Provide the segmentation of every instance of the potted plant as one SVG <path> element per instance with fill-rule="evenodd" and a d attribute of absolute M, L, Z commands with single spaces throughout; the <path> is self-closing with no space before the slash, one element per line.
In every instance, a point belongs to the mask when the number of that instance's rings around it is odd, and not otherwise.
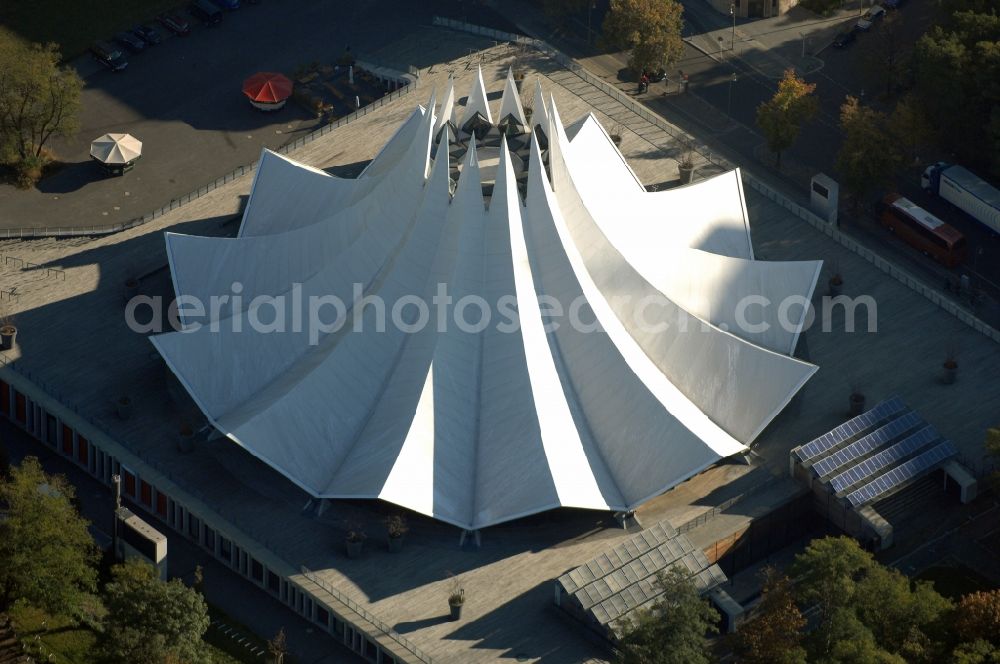
<path fill-rule="evenodd" d="M 621 124 L 616 122 L 612 126 L 610 133 L 609 132 L 610 137 L 616 146 L 620 146 L 622 141 L 622 134 L 623 128 Z"/>
<path fill-rule="evenodd" d="M 116 412 L 118 417 L 123 420 L 127 420 L 131 417 L 132 411 L 132 402 L 130 397 L 126 396 L 120 396 L 116 402 Z"/>
<path fill-rule="evenodd" d="M 449 593 L 448 600 L 450 611 L 450 620 L 455 621 L 460 620 L 465 600 L 464 588 L 460 587 L 458 578 L 454 579 Z"/>
<path fill-rule="evenodd" d="M 398 552 L 401 550 L 404 536 L 408 531 L 408 526 L 404 518 L 400 515 L 392 515 L 386 518 L 385 522 L 388 534 L 388 548 L 390 552 Z"/>
<path fill-rule="evenodd" d="M 839 273 L 835 273 L 830 278 L 828 282 L 828 292 L 831 297 L 835 297 L 840 295 L 843 282 L 841 275 Z"/>
<path fill-rule="evenodd" d="M 12 317 L 5 316 L 0 319 L 0 350 L 9 350 L 13 348 L 16 342 L 17 328 Z"/>
<path fill-rule="evenodd" d="M 954 355 L 954 353 L 949 353 L 942 366 L 943 370 L 942 382 L 947 385 L 954 384 L 957 375 L 958 365 L 957 360 Z"/>
<path fill-rule="evenodd" d="M 188 423 L 182 423 L 179 430 L 178 439 L 178 450 L 182 453 L 188 453 L 194 450 L 194 431 L 192 426 Z"/>
<path fill-rule="evenodd" d="M 681 184 L 689 184 L 692 180 L 695 168 L 693 150 L 687 147 L 682 153 L 678 162 L 679 179 Z"/>
<path fill-rule="evenodd" d="M 126 303 L 139 294 L 140 283 L 138 278 L 130 276 L 124 281 L 124 298 Z"/>
<path fill-rule="evenodd" d="M 853 388 L 849 397 L 849 413 L 852 417 L 859 415 L 865 411 L 865 405 L 866 399 L 865 395 L 856 388 Z"/>
<path fill-rule="evenodd" d="M 361 556 L 364 542 L 367 536 L 361 528 L 355 525 L 349 527 L 345 540 L 346 551 L 348 558 L 355 559 Z"/>

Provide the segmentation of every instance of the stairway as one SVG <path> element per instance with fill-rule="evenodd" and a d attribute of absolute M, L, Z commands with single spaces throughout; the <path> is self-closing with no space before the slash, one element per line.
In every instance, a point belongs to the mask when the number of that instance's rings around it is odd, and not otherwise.
<path fill-rule="evenodd" d="M 924 517 L 940 510 L 943 503 L 950 504 L 951 500 L 942 489 L 940 480 L 937 473 L 933 473 L 914 482 L 898 492 L 873 505 L 874 509 L 895 528 L 916 517 Z"/>

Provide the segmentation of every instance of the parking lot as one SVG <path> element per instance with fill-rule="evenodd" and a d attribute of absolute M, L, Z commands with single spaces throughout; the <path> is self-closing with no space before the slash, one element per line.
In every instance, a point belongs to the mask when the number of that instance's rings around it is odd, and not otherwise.
<path fill-rule="evenodd" d="M 292 73 L 300 66 L 314 62 L 334 62 L 348 44 L 357 57 L 405 70 L 406 65 L 427 66 L 441 59 L 439 53 L 407 53 L 398 59 L 392 45 L 442 9 L 434 3 L 355 1 L 346 4 L 312 1 L 266 0 L 225 14 L 220 26 L 207 28 L 192 20 L 191 36 L 169 37 L 142 54 L 128 55 L 130 65 L 122 72 L 109 71 L 88 56 L 72 62 L 85 80 L 79 131 L 73 139 L 50 143 L 60 159 L 68 164 L 62 171 L 41 181 L 36 189 L 21 192 L 8 185 L 0 185 L 0 227 L 89 226 L 126 221 L 157 208 L 258 157 L 262 147 L 275 148 L 313 129 L 318 122 L 293 103 L 271 114 L 254 110 L 241 93 L 241 81 L 258 70 Z M 107 178 L 89 158 L 89 142 L 107 132 L 128 132 L 143 141 L 143 156 L 134 170 L 122 177 Z"/>

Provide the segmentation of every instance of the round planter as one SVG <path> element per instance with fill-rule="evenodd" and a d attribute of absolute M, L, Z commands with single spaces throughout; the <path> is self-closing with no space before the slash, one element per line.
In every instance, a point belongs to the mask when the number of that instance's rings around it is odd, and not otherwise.
<path fill-rule="evenodd" d="M 363 540 L 345 540 L 346 551 L 348 558 L 355 559 L 360 557 L 363 547 Z"/>
<path fill-rule="evenodd" d="M 139 295 L 140 285 L 138 280 L 134 279 L 128 279 L 124 285 L 124 299 L 126 303 L 135 297 Z"/>
<path fill-rule="evenodd" d="M 194 432 L 190 433 L 180 433 L 178 436 L 178 450 L 182 453 L 191 453 L 194 449 Z"/>
<path fill-rule="evenodd" d="M 682 184 L 688 184 L 692 181 L 694 170 L 695 170 L 693 165 L 687 166 L 681 165 L 678 167 L 680 182 Z"/>
<path fill-rule="evenodd" d="M 947 385 L 953 384 L 956 381 L 958 366 L 945 364 L 943 367 L 942 382 Z"/>
<path fill-rule="evenodd" d="M 389 552 L 396 553 L 402 550 L 403 542 L 403 536 L 390 536 L 388 539 L 388 548 Z"/>
<path fill-rule="evenodd" d="M 17 328 L 12 325 L 6 325 L 0 328 L 0 350 L 9 350 L 13 348 L 16 342 Z"/>
<path fill-rule="evenodd" d="M 622 141 L 622 137 L 620 135 L 616 134 L 612 134 L 610 137 L 616 146 L 620 146 Z"/>
<path fill-rule="evenodd" d="M 865 404 L 866 400 L 864 395 L 855 393 L 850 395 L 849 400 L 849 414 L 852 416 L 860 415 L 865 409 Z"/>
<path fill-rule="evenodd" d="M 460 620 L 464 603 L 457 603 L 457 604 L 449 602 L 450 612 L 450 621 L 456 621 Z"/>
<path fill-rule="evenodd" d="M 132 414 L 132 404 L 131 399 L 127 397 L 122 397 L 116 403 L 116 412 L 118 417 L 122 420 L 129 420 Z"/>

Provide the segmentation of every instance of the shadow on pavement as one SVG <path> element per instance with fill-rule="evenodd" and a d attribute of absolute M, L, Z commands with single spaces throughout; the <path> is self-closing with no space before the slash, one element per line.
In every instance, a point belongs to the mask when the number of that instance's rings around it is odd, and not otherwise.
<path fill-rule="evenodd" d="M 107 178 L 116 177 L 107 175 L 97 163 L 89 159 L 84 161 L 64 164 L 59 171 L 39 181 L 35 188 L 39 191 L 48 194 L 63 194 L 77 191 L 90 184 Z"/>

